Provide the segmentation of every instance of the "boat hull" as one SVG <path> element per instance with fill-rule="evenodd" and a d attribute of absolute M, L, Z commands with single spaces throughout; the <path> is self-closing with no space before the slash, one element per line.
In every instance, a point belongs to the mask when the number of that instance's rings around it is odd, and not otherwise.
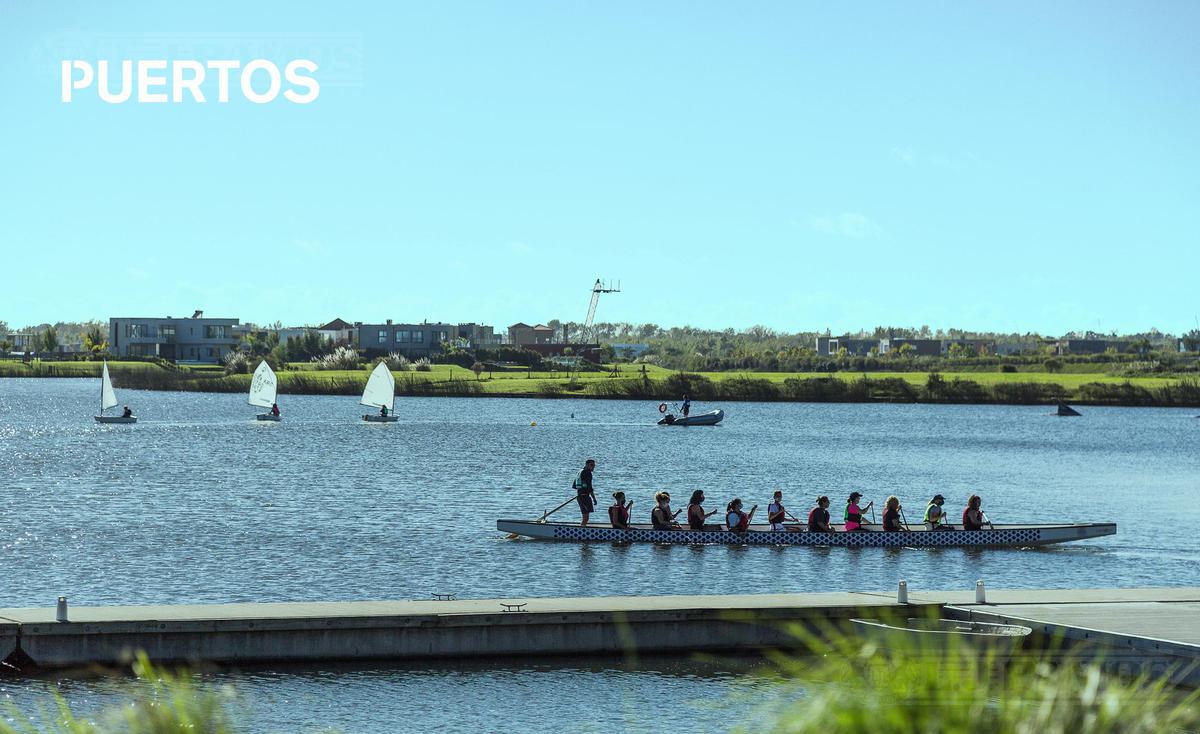
<path fill-rule="evenodd" d="M 363 421 L 367 422 L 386 423 L 398 422 L 398 416 L 390 415 L 386 416 L 366 414 L 362 416 Z"/>
<path fill-rule="evenodd" d="M 714 410 L 705 413 L 675 418 L 675 420 L 668 422 L 667 417 L 658 421 L 658 425 L 684 426 L 716 425 L 723 420 L 724 414 L 722 410 Z"/>
<path fill-rule="evenodd" d="M 850 619 L 851 623 L 858 634 L 877 643 L 881 648 L 904 651 L 927 652 L 950 649 L 956 647 L 1007 654 L 1019 646 L 1032 632 L 1032 628 L 1022 625 L 1000 624 L 942 619 L 929 619 L 911 618 L 903 625 L 886 623 L 878 620 L 860 619 Z"/>
<path fill-rule="evenodd" d="M 137 422 L 137 417 L 135 416 L 126 417 L 120 416 L 95 416 L 95 422 L 102 424 L 133 424 Z"/>
<path fill-rule="evenodd" d="M 277 416 L 269 413 L 259 414 L 255 417 L 259 421 L 263 421 L 278 422 L 281 420 L 281 416 Z"/>
<path fill-rule="evenodd" d="M 1031 547 L 1108 536 L 1116 533 L 1116 523 L 1097 523 L 1058 525 L 1002 525 L 980 531 L 914 529 L 909 532 L 886 532 L 879 530 L 844 532 L 770 531 L 766 525 L 757 525 L 743 534 L 723 530 L 701 531 L 684 530 L 674 531 L 655 530 L 644 524 L 627 529 L 615 529 L 606 524 L 586 527 L 562 523 L 541 523 L 523 520 L 497 520 L 497 529 L 502 532 L 538 539 L 578 542 L 640 542 L 693 545 L 715 544 L 732 545 L 865 547 L 901 547 L 920 548 L 931 547 L 1014 548 Z"/>

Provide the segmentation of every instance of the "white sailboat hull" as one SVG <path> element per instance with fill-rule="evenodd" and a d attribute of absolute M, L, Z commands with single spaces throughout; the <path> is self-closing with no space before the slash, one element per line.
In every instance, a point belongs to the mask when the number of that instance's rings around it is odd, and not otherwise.
<path fill-rule="evenodd" d="M 133 424 L 137 422 L 137 417 L 135 416 L 126 417 L 120 416 L 95 416 L 95 422 L 102 424 Z"/>
<path fill-rule="evenodd" d="M 363 421 L 369 422 L 386 423 L 398 422 L 398 416 L 392 415 L 384 416 L 376 414 L 374 415 L 370 414 L 366 414 L 362 416 Z"/>

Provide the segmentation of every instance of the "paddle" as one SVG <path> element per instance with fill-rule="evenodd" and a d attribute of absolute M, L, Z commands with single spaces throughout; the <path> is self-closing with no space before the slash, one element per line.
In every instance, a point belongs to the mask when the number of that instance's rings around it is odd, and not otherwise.
<path fill-rule="evenodd" d="M 535 522 L 543 525 L 548 517 L 564 507 L 572 501 L 576 500 L 577 495 L 573 495 L 558 506 L 551 510 L 544 512 L 541 518 L 537 519 Z M 517 533 L 511 533 L 506 536 L 509 539 L 515 539 L 521 536 Z"/>
<path fill-rule="evenodd" d="M 911 531 L 904 512 L 902 506 L 898 509 L 906 531 Z"/>
<path fill-rule="evenodd" d="M 994 525 L 990 520 L 985 512 L 981 511 L 981 516 L 983 521 L 987 523 L 990 529 L 995 530 Z"/>

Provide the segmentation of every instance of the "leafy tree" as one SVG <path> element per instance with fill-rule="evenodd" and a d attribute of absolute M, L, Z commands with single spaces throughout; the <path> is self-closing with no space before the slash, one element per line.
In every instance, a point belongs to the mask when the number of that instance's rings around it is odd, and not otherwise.
<path fill-rule="evenodd" d="M 39 351 L 53 352 L 57 350 L 59 345 L 59 339 L 57 329 L 52 326 L 48 326 L 42 333 L 39 339 Z"/>
<path fill-rule="evenodd" d="M 6 340 L 0 340 L 0 353 L 8 353 L 11 349 L 12 345 Z"/>
<path fill-rule="evenodd" d="M 1055 357 L 1053 357 L 1045 360 L 1043 364 L 1047 372 L 1054 373 L 1060 372 L 1063 366 L 1063 361 Z"/>
<path fill-rule="evenodd" d="M 479 381 L 481 374 L 485 369 L 485 365 L 481 362 L 477 361 L 473 363 L 471 368 Z"/>
<path fill-rule="evenodd" d="M 915 348 L 911 343 L 902 343 L 897 351 L 901 359 L 907 359 L 911 358 Z"/>
<path fill-rule="evenodd" d="M 99 324 L 93 324 L 87 328 L 82 337 L 82 342 L 85 350 L 89 351 L 93 355 L 100 355 L 107 351 L 108 345 L 106 334 Z"/>
<path fill-rule="evenodd" d="M 1186 333 L 1182 339 L 1185 351 L 1194 352 L 1200 351 L 1200 329 L 1195 329 Z"/>

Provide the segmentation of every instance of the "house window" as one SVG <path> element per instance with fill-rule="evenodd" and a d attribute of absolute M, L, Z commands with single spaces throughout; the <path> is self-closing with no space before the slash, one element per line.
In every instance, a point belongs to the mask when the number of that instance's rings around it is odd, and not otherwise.
<path fill-rule="evenodd" d="M 176 327 L 173 325 L 164 325 L 159 327 L 159 332 L 162 339 L 168 343 L 173 343 L 176 335 Z"/>
<path fill-rule="evenodd" d="M 395 341 L 398 343 L 405 343 L 409 342 L 410 338 L 410 332 L 407 330 L 397 330 L 395 333 Z"/>
<path fill-rule="evenodd" d="M 147 324 L 127 324 L 126 332 L 127 338 L 140 338 L 150 336 L 150 331 Z"/>
<path fill-rule="evenodd" d="M 413 330 L 411 333 L 411 338 L 413 343 L 421 344 L 424 343 L 425 336 L 425 332 L 422 330 Z"/>
<path fill-rule="evenodd" d="M 383 344 L 387 343 L 387 330 L 378 330 L 378 343 Z"/>
<path fill-rule="evenodd" d="M 223 339 L 227 338 L 226 327 L 222 325 L 205 325 L 205 338 L 212 339 Z"/>

